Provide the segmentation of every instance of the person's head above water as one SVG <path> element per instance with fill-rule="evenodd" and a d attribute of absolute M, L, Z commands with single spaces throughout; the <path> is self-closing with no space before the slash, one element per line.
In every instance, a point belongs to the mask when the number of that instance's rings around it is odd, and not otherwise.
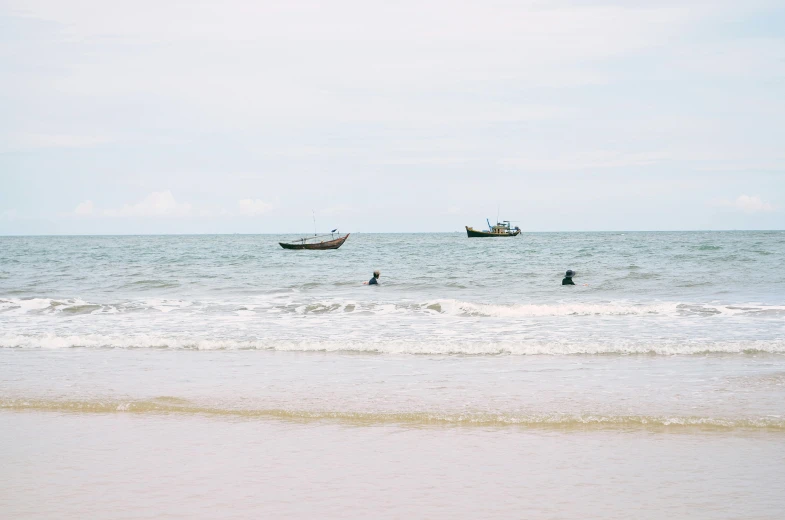
<path fill-rule="evenodd" d="M 368 281 L 367 282 L 363 282 L 364 285 L 379 285 L 378 279 L 380 275 L 380 271 L 376 269 L 373 273 L 373 277 Z"/>
<path fill-rule="evenodd" d="M 567 270 L 565 276 L 567 278 L 572 278 L 575 274 L 576 273 L 572 270 Z"/>

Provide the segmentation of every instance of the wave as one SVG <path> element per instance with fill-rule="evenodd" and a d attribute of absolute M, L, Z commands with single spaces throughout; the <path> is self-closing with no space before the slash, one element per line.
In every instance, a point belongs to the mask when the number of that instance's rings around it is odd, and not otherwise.
<path fill-rule="evenodd" d="M 17 314 L 63 314 L 67 315 L 90 314 L 113 314 L 144 311 L 152 311 L 167 312 L 192 306 L 194 302 L 174 299 L 152 299 L 115 303 L 94 303 L 85 301 L 79 298 L 12 298 L 10 299 L 0 299 L 0 313 Z"/>
<path fill-rule="evenodd" d="M 374 302 L 350 300 L 332 301 L 281 302 L 277 295 L 243 303 L 235 301 L 194 301 L 178 299 L 152 298 L 111 303 L 100 303 L 88 302 L 78 298 L 16 298 L 0 299 L 0 314 L 111 314 L 148 311 L 152 312 L 191 311 L 206 313 L 245 315 L 270 313 L 281 314 L 313 315 L 362 311 L 377 314 L 428 314 L 478 318 L 509 318 L 584 316 L 717 316 L 745 316 L 785 317 L 785 305 L 763 305 L 756 303 L 723 304 L 715 303 L 663 302 L 644 303 L 628 301 L 594 302 L 575 302 L 499 304 L 470 302 L 452 299 L 441 299 L 422 302 Z"/>
<path fill-rule="evenodd" d="M 122 288 L 151 289 L 160 289 L 177 288 L 181 285 L 178 281 L 174 281 L 166 279 L 144 279 L 142 280 L 138 280 L 124 284 Z"/>
<path fill-rule="evenodd" d="M 692 430 L 696 429 L 729 430 L 743 429 L 785 431 L 785 418 L 779 416 L 745 417 L 740 418 L 697 416 L 639 415 L 540 413 L 479 412 L 391 411 L 316 410 L 289 408 L 240 408 L 233 406 L 204 405 L 179 398 L 167 397 L 131 400 L 125 399 L 64 400 L 12 398 L 0 398 L 0 410 L 23 412 L 28 411 L 92 414 L 159 414 L 200 415 L 205 416 L 255 420 L 280 420 L 292 422 L 314 422 L 329 421 L 362 426 L 393 424 L 416 426 L 513 427 L 548 429 L 617 429 Z"/>
<path fill-rule="evenodd" d="M 527 339 L 491 341 L 450 339 L 424 339 L 414 336 L 407 338 L 328 339 L 310 338 L 300 340 L 284 339 L 242 339 L 198 337 L 186 337 L 146 334 L 105 335 L 97 334 L 73 335 L 38 334 L 0 334 L 0 348 L 17 349 L 149 349 L 199 351 L 225 351 L 248 350 L 298 352 L 316 352 L 424 355 L 462 355 L 471 356 L 494 355 L 660 355 L 668 356 L 683 355 L 740 354 L 748 355 L 763 354 L 785 354 L 785 338 L 772 340 L 706 340 L 662 339 L 655 340 L 612 338 L 596 341 L 580 337 L 566 339 Z"/>
<path fill-rule="evenodd" d="M 519 317 L 578 316 L 610 316 L 660 314 L 672 314 L 678 311 L 679 303 L 638 304 L 625 302 L 611 303 L 564 303 L 542 304 L 512 304 L 508 305 L 475 303 L 455 300 L 439 300 L 431 303 L 423 304 L 424 308 L 445 314 L 460 316 L 511 318 Z"/>

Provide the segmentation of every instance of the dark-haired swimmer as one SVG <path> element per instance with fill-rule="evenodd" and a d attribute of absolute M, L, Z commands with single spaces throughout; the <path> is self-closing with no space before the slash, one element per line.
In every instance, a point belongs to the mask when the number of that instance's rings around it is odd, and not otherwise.
<path fill-rule="evenodd" d="M 364 282 L 364 285 L 379 285 L 378 279 L 380 275 L 380 272 L 381 271 L 377 270 L 373 272 L 373 276 L 368 282 Z"/>
<path fill-rule="evenodd" d="M 567 270 L 565 276 L 565 277 L 562 281 L 562 285 L 575 285 L 572 279 L 575 274 L 576 273 L 572 270 Z"/>

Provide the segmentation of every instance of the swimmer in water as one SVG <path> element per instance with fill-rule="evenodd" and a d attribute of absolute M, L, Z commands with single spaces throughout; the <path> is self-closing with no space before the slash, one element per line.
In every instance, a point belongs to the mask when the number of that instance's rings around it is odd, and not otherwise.
<path fill-rule="evenodd" d="M 575 285 L 572 279 L 575 274 L 573 270 L 567 270 L 565 276 L 565 277 L 562 281 L 562 285 Z"/>
<path fill-rule="evenodd" d="M 380 275 L 380 272 L 381 271 L 377 270 L 373 272 L 373 276 L 368 282 L 364 282 L 364 285 L 379 285 L 378 279 Z"/>

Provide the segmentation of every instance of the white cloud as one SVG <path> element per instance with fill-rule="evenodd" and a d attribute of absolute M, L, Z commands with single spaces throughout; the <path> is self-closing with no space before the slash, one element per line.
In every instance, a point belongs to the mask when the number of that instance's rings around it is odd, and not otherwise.
<path fill-rule="evenodd" d="M 715 203 L 716 206 L 730 208 L 748 213 L 755 213 L 772 212 L 776 211 L 776 207 L 771 203 L 763 200 L 758 196 L 740 195 L 738 198 L 732 201 L 728 200 L 720 200 Z"/>
<path fill-rule="evenodd" d="M 0 86 L 8 113 L 0 130 L 0 151 L 23 149 L 0 174 L 0 191 L 26 214 L 43 214 L 62 204 L 74 229 L 96 227 L 93 219 L 108 219 L 105 229 L 139 228 L 178 214 L 170 226 L 194 229 L 291 229 L 293 215 L 340 215 L 341 226 L 381 215 L 377 229 L 396 230 L 415 214 L 441 214 L 454 204 L 462 213 L 483 205 L 493 208 L 500 197 L 496 183 L 477 181 L 481 177 L 524 189 L 505 189 L 504 198 L 548 201 L 556 173 L 596 180 L 585 183 L 585 198 L 607 200 L 621 216 L 633 202 L 657 199 L 662 207 L 677 203 L 686 184 L 710 177 L 703 172 L 723 171 L 701 202 L 724 212 L 785 210 L 780 194 L 785 158 L 778 137 L 785 117 L 785 100 L 777 88 L 785 74 L 785 41 L 759 20 L 775 18 L 782 0 L 659 0 L 583 0 L 475 2 L 364 2 L 357 0 L 275 2 L 167 0 L 0 0 L 0 13 L 9 27 L 1 58 L 18 74 Z M 643 209 L 618 224 L 600 212 L 565 200 L 539 211 L 545 226 L 570 225 L 586 210 L 585 226 L 670 226 Z M 372 206 L 348 210 L 337 205 L 365 200 L 369 182 L 376 184 Z M 166 187 L 193 205 L 174 198 L 141 199 Z M 118 199 L 108 191 L 122 183 L 134 195 Z M 741 193 L 761 193 L 770 201 L 733 200 Z M 294 174 L 302 181 L 295 195 L 290 186 Z M 197 181 L 202 193 L 186 190 Z M 161 215 L 136 223 L 140 215 Z M 723 205 L 710 198 L 728 196 Z"/>
<path fill-rule="evenodd" d="M 200 209 L 194 213 L 195 216 L 202 217 L 224 217 L 231 216 L 230 212 L 223 208 L 206 208 L 204 209 Z"/>
<path fill-rule="evenodd" d="M 186 203 L 178 203 L 170 191 L 154 192 L 138 203 L 131 205 L 127 204 L 118 210 L 108 210 L 104 211 L 104 215 L 108 216 L 127 217 L 175 216 L 189 216 L 191 212 L 191 205 Z"/>
<path fill-rule="evenodd" d="M 241 215 L 246 216 L 257 216 L 270 211 L 274 206 L 259 199 L 244 199 L 238 201 L 238 210 L 233 212 L 219 207 L 195 207 L 191 204 L 178 202 L 170 190 L 153 192 L 139 202 L 132 204 L 125 204 L 119 208 L 97 208 L 92 200 L 86 200 L 77 205 L 75 209 L 67 215 L 82 217 L 104 217 L 117 218 L 140 217 L 146 218 L 153 217 L 193 217 L 208 218 L 229 217 Z"/>
<path fill-rule="evenodd" d="M 595 61 L 626 56 L 660 46 L 685 30 L 696 9 L 676 4 L 651 8 L 599 5 L 543 5 L 535 0 L 501 4 L 440 1 L 425 3 L 408 0 L 390 5 L 344 0 L 325 6 L 318 2 L 275 3 L 228 0 L 220 5 L 200 2 L 139 0 L 133 2 L 86 0 L 74 4 L 51 0 L 18 0 L 12 3 L 20 13 L 57 23 L 54 38 L 98 48 L 93 60 L 74 59 L 62 66 L 66 72 L 53 78 L 53 88 L 60 94 L 87 98 L 142 97 L 168 103 L 172 96 L 184 105 L 193 104 L 214 125 L 246 125 L 248 121 L 334 121 L 438 124 L 561 118 L 570 111 L 560 106 L 494 100 L 494 89 L 528 86 L 598 85 L 608 82 L 606 70 L 593 66 Z M 124 51 L 113 56 L 104 50 L 106 39 L 125 43 Z M 443 96 L 444 91 L 464 95 L 456 99 Z M 187 21 L 180 16 L 184 8 L 190 13 Z M 263 70 L 248 63 L 264 63 Z"/>
<path fill-rule="evenodd" d="M 10 148 L 13 150 L 23 150 L 53 148 L 90 148 L 112 141 L 108 137 L 92 135 L 56 134 L 34 133 L 22 133 L 10 136 Z"/>
<path fill-rule="evenodd" d="M 499 158 L 498 165 L 524 170 L 547 172 L 563 172 L 611 168 L 625 168 L 639 166 L 649 166 L 670 160 L 671 156 L 667 153 L 654 151 L 650 152 L 625 152 L 610 150 L 594 150 L 585 152 L 565 153 L 555 154 L 548 156 L 533 154 L 523 157 Z"/>
<path fill-rule="evenodd" d="M 257 216 L 269 212 L 273 206 L 259 199 L 243 199 L 238 201 L 239 210 L 241 215 L 248 216 Z"/>
<path fill-rule="evenodd" d="M 191 204 L 178 202 L 169 190 L 158 192 L 153 192 L 136 204 L 125 204 L 120 208 L 100 209 L 96 207 L 92 200 L 86 200 L 76 206 L 71 215 L 75 216 L 112 217 L 154 217 L 158 216 L 171 217 L 185 217 L 193 215 Z"/>
<path fill-rule="evenodd" d="M 353 207 L 343 204 L 333 206 L 319 212 L 320 215 L 329 216 L 335 216 L 346 215 L 354 213 L 355 209 Z"/>
<path fill-rule="evenodd" d="M 87 200 L 77 205 L 73 212 L 76 216 L 85 216 L 92 215 L 94 210 L 94 205 L 91 200 Z"/>
<path fill-rule="evenodd" d="M 10 209 L 0 212 L 0 220 L 13 220 L 17 218 L 18 214 L 17 210 L 15 209 Z"/>

